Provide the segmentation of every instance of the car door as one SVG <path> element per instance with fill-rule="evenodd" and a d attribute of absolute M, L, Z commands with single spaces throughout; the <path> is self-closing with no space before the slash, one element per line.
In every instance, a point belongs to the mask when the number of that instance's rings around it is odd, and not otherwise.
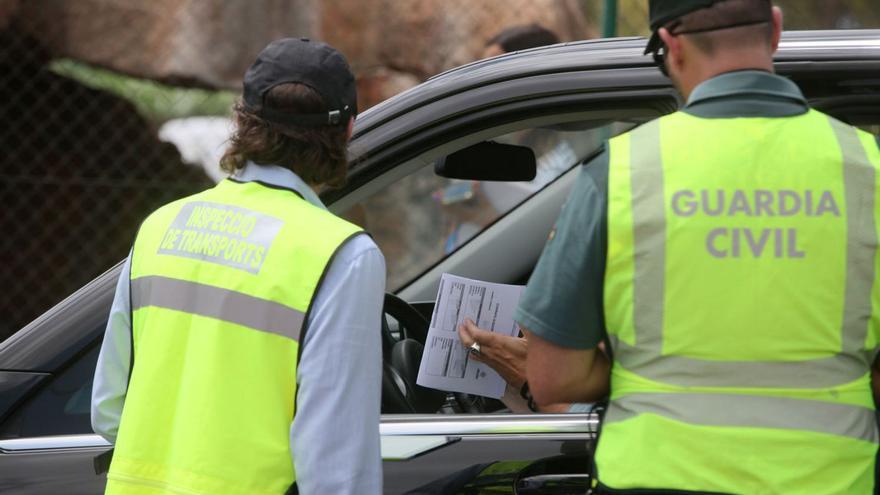
<path fill-rule="evenodd" d="M 104 479 L 95 474 L 93 458 L 108 449 L 106 442 L 91 431 L 89 412 L 92 379 L 100 345 L 120 267 L 117 265 L 63 301 L 0 345 L 0 474 L 0 493 L 45 494 L 58 493 L 85 494 L 103 493 Z"/>

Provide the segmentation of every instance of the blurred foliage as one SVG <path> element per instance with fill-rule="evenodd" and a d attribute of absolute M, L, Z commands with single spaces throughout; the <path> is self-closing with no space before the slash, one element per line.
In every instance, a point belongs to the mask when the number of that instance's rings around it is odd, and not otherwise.
<path fill-rule="evenodd" d="M 165 85 L 153 81 L 130 77 L 111 71 L 94 67 L 68 59 L 61 59 L 51 62 L 50 69 L 57 74 L 76 80 L 92 88 L 105 90 L 129 101 L 134 104 L 140 114 L 152 124 L 157 126 L 171 119 L 205 115 L 228 116 L 237 93 L 229 91 L 213 91 L 201 89 L 184 88 Z"/>
<path fill-rule="evenodd" d="M 880 8 L 877 0 L 772 0 L 783 10 L 785 29 L 790 30 L 874 28 L 880 28 Z M 644 36 L 648 34 L 648 0 L 618 0 L 617 36 Z M 605 0 L 581 0 L 586 17 L 596 26 L 602 25 Z"/>
<path fill-rule="evenodd" d="M 880 7 L 877 0 L 775 0 L 774 4 L 779 5 L 783 10 L 785 27 L 790 30 L 823 29 L 880 28 Z"/>

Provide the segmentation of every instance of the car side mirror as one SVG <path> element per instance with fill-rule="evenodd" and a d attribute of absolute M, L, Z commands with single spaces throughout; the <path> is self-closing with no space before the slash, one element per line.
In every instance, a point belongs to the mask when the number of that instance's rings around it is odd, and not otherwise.
<path fill-rule="evenodd" d="M 455 152 L 435 162 L 435 173 L 442 177 L 453 179 L 492 181 L 531 181 L 536 177 L 537 165 L 535 155 L 532 149 L 528 147 L 508 144 L 504 144 L 491 141 L 484 141 Z"/>

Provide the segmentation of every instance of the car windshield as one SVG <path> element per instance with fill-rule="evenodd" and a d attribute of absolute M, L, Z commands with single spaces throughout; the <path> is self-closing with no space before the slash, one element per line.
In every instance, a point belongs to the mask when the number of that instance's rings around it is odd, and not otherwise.
<path fill-rule="evenodd" d="M 622 121 L 604 122 L 578 122 L 526 128 L 492 137 L 495 142 L 529 147 L 534 151 L 537 162 L 537 174 L 534 180 L 527 182 L 505 182 L 449 179 L 437 176 L 431 164 L 425 166 L 349 208 L 342 216 L 365 228 L 373 237 L 385 255 L 388 273 L 387 290 L 396 291 L 457 250 L 481 232 L 596 151 L 606 139 L 633 127 L 634 123 Z"/>

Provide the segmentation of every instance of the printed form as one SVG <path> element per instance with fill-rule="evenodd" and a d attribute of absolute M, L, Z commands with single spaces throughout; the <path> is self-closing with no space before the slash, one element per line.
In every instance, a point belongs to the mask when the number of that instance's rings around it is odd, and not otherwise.
<path fill-rule="evenodd" d="M 519 336 L 519 327 L 513 320 L 513 314 L 524 288 L 520 286 L 484 282 L 443 273 L 441 279 L 417 380 L 418 385 L 448 391 L 461 392 L 500 399 L 506 386 L 503 378 L 489 366 L 472 359 L 468 348 L 462 345 L 456 328 L 468 317 L 481 329 L 511 336 Z"/>

